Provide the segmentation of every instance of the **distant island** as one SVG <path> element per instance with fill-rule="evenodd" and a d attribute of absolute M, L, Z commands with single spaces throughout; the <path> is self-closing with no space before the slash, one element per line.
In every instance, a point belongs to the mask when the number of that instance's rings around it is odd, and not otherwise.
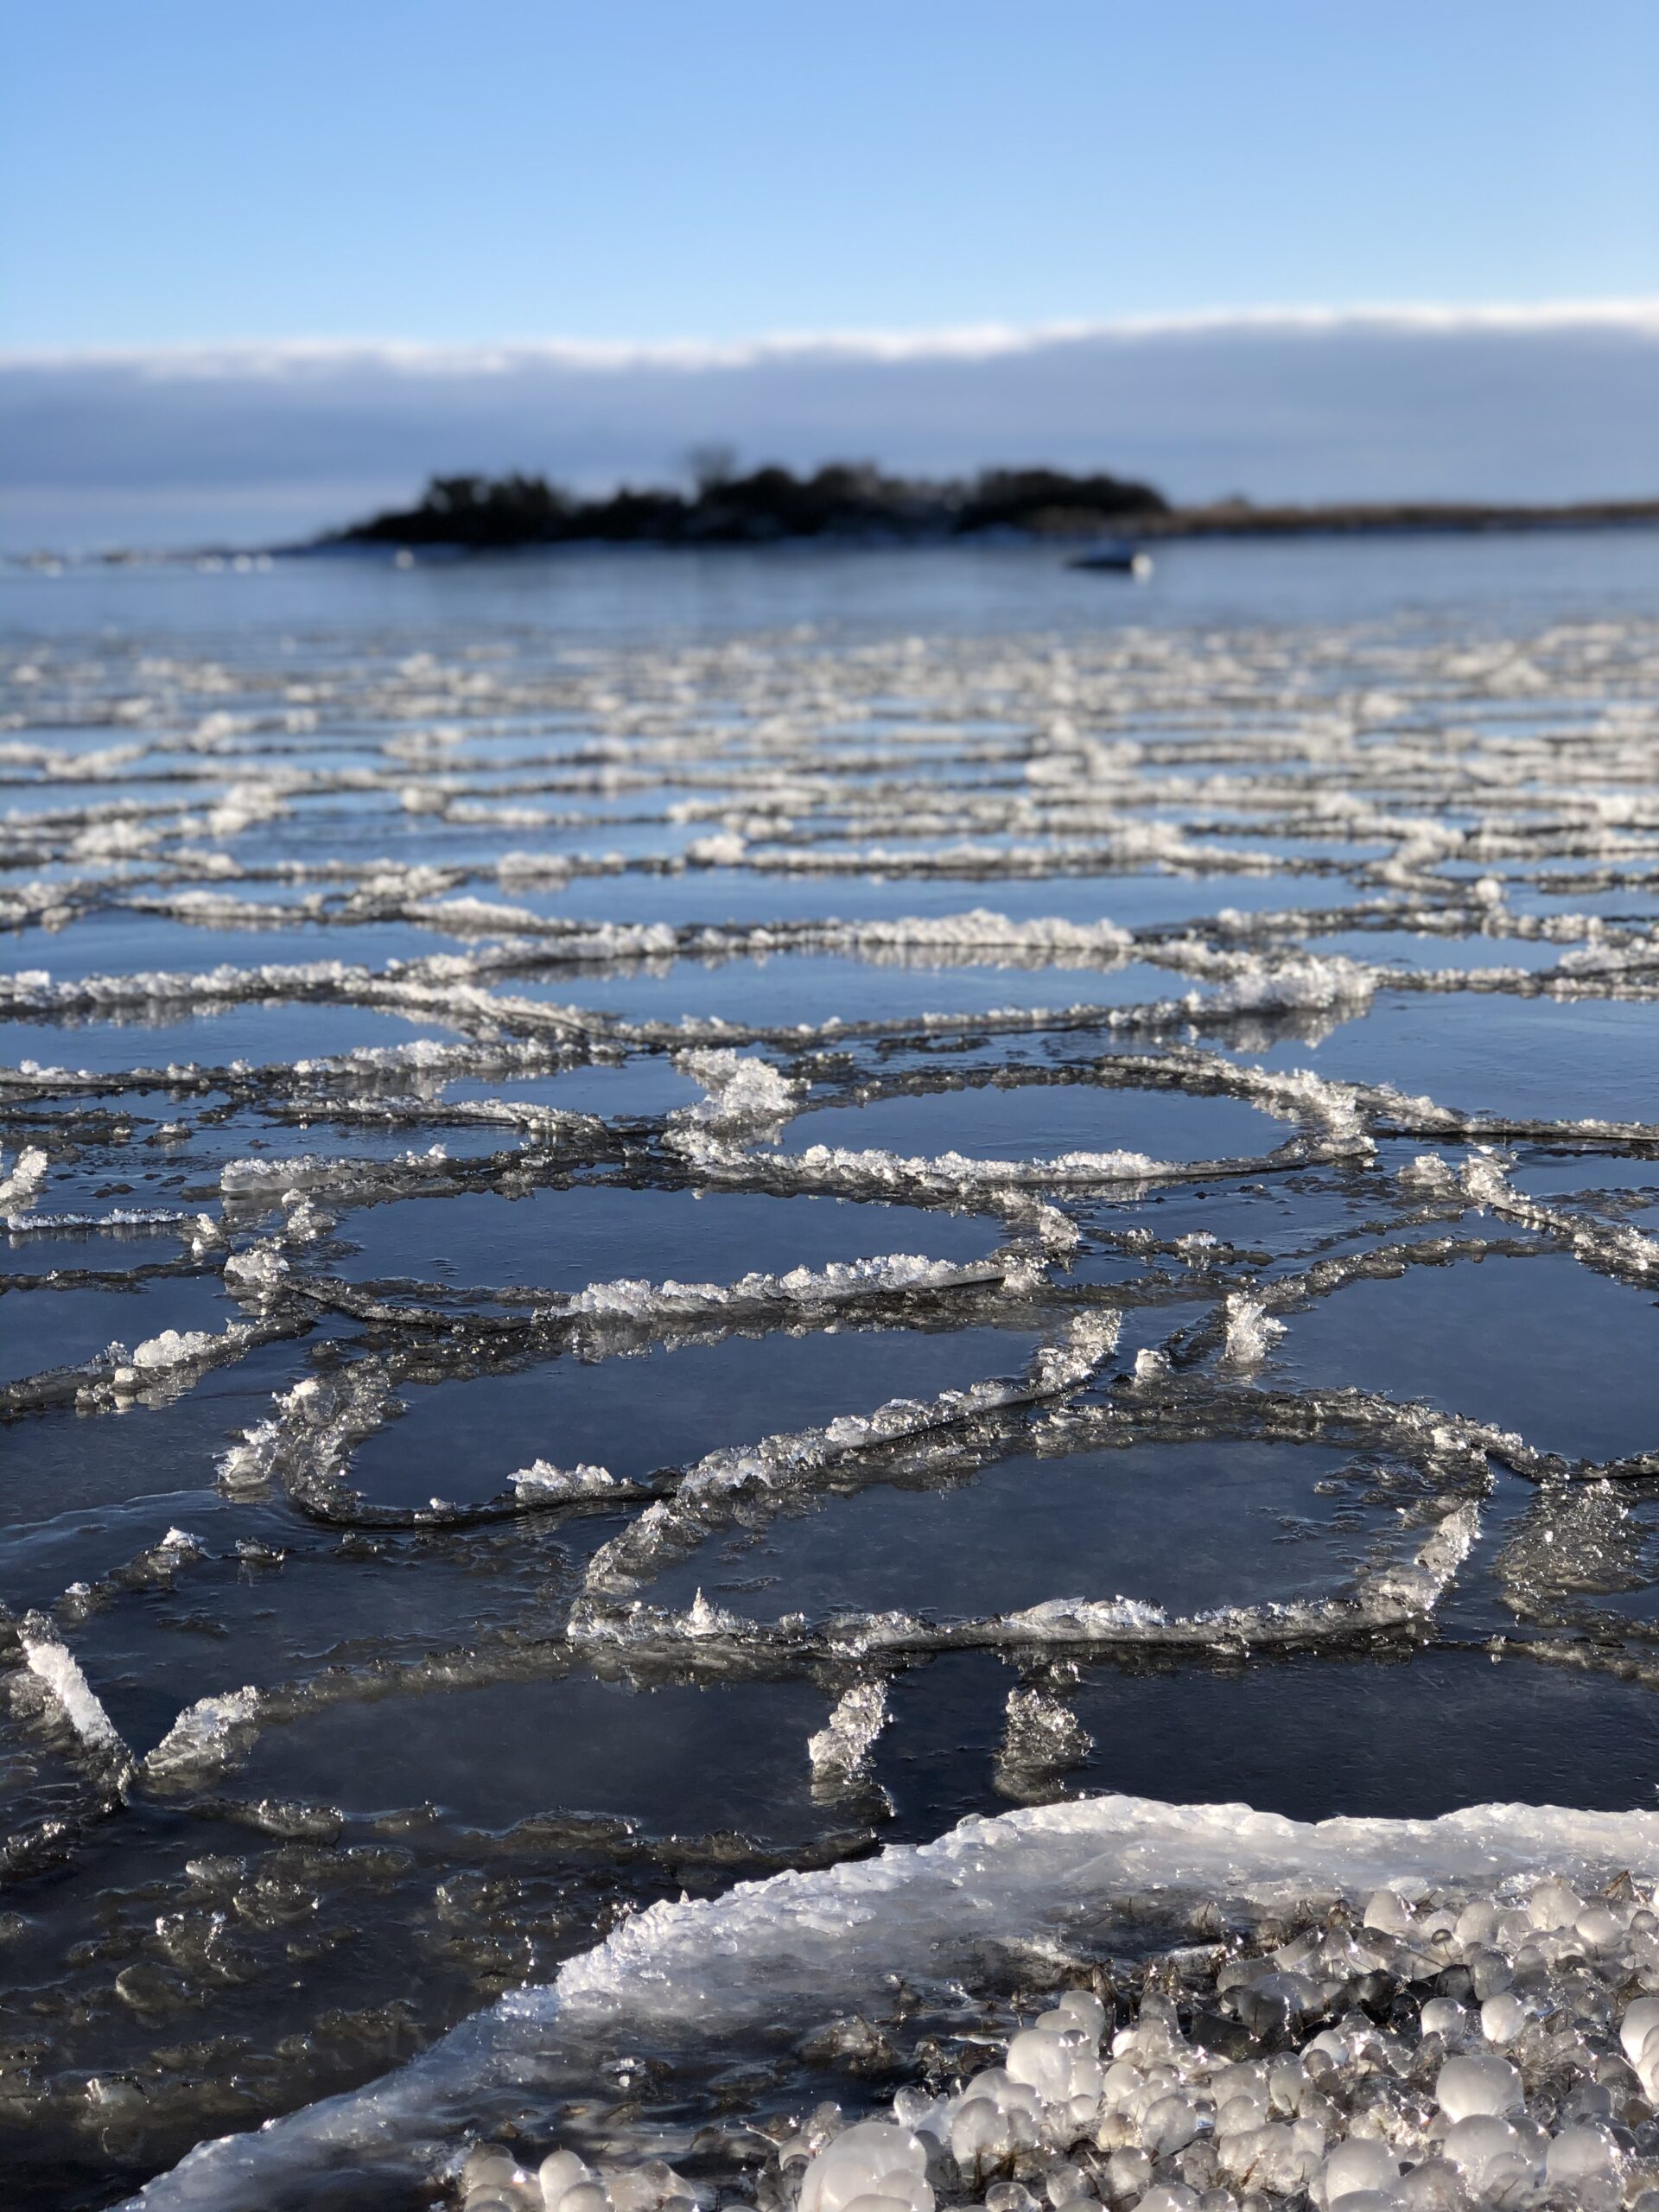
<path fill-rule="evenodd" d="M 806 475 L 774 464 L 741 475 L 719 456 L 694 462 L 694 489 L 624 487 L 599 498 L 581 498 L 538 474 L 434 476 L 415 507 L 379 513 L 318 540 L 314 550 L 366 545 L 488 551 L 575 543 L 639 543 L 668 546 L 760 545 L 808 539 L 871 543 L 920 543 L 996 535 L 1079 539 L 1110 535 L 1141 539 L 1402 531 L 1472 531 L 1659 522 L 1659 499 L 1525 505 L 1426 502 L 1351 503 L 1319 506 L 1257 506 L 1242 497 L 1198 507 L 1175 507 L 1152 485 L 1106 474 L 1077 474 L 1042 467 L 991 468 L 963 480 L 909 479 L 887 474 L 871 465 L 831 462 Z"/>
<path fill-rule="evenodd" d="M 1045 468 L 988 470 L 964 482 L 912 480 L 886 474 L 871 466 L 831 462 L 804 476 L 776 465 L 739 474 L 715 461 L 696 466 L 694 490 L 621 488 L 604 497 L 583 499 L 537 475 L 434 477 L 416 507 L 374 516 L 340 532 L 332 543 L 493 548 L 585 542 L 698 545 L 763 544 L 793 539 L 927 540 L 1001 530 L 1048 535 L 1084 535 L 1169 513 L 1168 504 L 1156 488 L 1108 474 L 1075 475 Z"/>

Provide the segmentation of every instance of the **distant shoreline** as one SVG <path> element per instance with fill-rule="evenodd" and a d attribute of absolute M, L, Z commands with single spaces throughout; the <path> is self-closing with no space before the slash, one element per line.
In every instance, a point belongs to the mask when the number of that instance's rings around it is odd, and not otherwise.
<path fill-rule="evenodd" d="M 471 559 L 490 556 L 642 550 L 888 551 L 1020 546 L 1074 556 L 1106 539 L 1140 549 L 1183 542 L 1493 536 L 1659 527 L 1659 498 L 1643 499 L 1516 505 L 1423 501 L 1262 507 L 1221 505 L 1127 515 L 1084 529 L 1002 525 L 976 529 L 849 529 L 739 537 L 601 533 L 495 537 L 485 542 L 434 535 L 410 537 L 354 526 L 302 541 L 260 546 L 216 543 L 175 549 L 116 547 L 96 551 L 20 550 L 0 554 L 0 569 L 200 564 L 269 567 L 274 561 L 363 556 Z"/>
<path fill-rule="evenodd" d="M 462 539 L 426 539 L 409 549 L 461 552 L 625 550 L 629 546 L 675 550 L 755 550 L 818 546 L 855 550 L 1016 543 L 1076 550 L 1103 535 L 1148 544 L 1194 539 L 1512 534 L 1576 529 L 1611 530 L 1659 525 L 1659 498 L 1638 500 L 1513 505 L 1431 502 L 1250 509 L 1200 507 L 1123 520 L 1112 529 L 1084 531 L 1007 527 L 968 531 L 839 531 L 739 540 L 642 537 L 623 539 L 596 535 L 475 546 Z M 268 550 L 286 557 L 392 548 L 391 542 L 346 531 Z"/>
<path fill-rule="evenodd" d="M 1382 504 L 1363 503 L 1263 508 L 1223 505 L 1173 510 L 1141 523 L 1134 534 L 1147 540 L 1223 537 L 1292 537 L 1331 535 L 1470 534 L 1577 528 L 1612 528 L 1659 523 L 1659 498 L 1642 499 L 1526 505 L 1418 501 Z"/>
<path fill-rule="evenodd" d="M 1242 497 L 1201 505 L 1175 506 L 1154 486 L 1104 474 L 1078 475 L 1046 467 L 988 469 L 969 479 L 941 480 L 888 477 L 869 465 L 834 462 L 804 476 L 775 466 L 740 475 L 710 464 L 697 475 L 695 490 L 625 487 L 599 498 L 581 498 L 537 475 L 435 477 L 414 507 L 376 514 L 289 550 L 315 552 L 364 547 L 474 553 L 581 545 L 649 545 L 679 548 L 807 543 L 876 546 L 1014 539 L 1077 547 L 1106 539 L 1141 544 L 1196 538 L 1495 532 L 1659 524 L 1659 498 L 1527 504 L 1422 500 L 1261 505 Z"/>

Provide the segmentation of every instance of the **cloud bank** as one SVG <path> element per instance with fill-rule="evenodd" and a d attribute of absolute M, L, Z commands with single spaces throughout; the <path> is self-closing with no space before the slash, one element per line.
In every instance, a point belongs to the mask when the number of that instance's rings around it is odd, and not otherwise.
<path fill-rule="evenodd" d="M 1155 480 L 1182 501 L 1244 492 L 1261 501 L 1409 497 L 1547 499 L 1659 493 L 1659 301 L 1504 309 L 1264 312 L 1096 326 L 772 338 L 730 346 L 289 344 L 0 358 L 0 538 L 7 546 L 279 541 L 410 496 L 433 470 L 536 468 L 585 488 L 675 476 L 691 445 L 727 441 L 748 461 L 869 458 L 895 468 L 945 474 L 998 461 L 1105 467 Z"/>

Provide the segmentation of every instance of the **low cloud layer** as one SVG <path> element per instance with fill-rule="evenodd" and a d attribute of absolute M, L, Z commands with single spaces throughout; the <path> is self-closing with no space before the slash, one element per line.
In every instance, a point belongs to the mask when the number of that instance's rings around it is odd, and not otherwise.
<path fill-rule="evenodd" d="M 728 442 L 748 461 L 869 458 L 893 468 L 944 474 L 989 463 L 1044 461 L 1149 477 L 1182 501 L 1243 493 L 1261 501 L 1410 497 L 1545 499 L 1659 494 L 1659 302 L 1568 308 L 1223 317 L 1062 330 L 770 340 L 728 347 L 272 346 L 111 354 L 0 356 L 0 541 L 9 546 L 281 541 L 410 497 L 432 471 L 529 467 L 591 490 L 622 479 L 667 480 L 696 443 Z"/>

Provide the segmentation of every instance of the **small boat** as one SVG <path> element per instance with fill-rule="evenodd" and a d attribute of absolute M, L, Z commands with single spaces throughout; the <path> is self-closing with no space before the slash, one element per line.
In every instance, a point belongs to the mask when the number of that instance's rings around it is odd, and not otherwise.
<path fill-rule="evenodd" d="M 1152 557 L 1142 550 L 1128 542 L 1114 541 L 1103 543 L 1073 557 L 1067 565 L 1074 569 L 1125 574 L 1143 579 L 1153 572 Z"/>

